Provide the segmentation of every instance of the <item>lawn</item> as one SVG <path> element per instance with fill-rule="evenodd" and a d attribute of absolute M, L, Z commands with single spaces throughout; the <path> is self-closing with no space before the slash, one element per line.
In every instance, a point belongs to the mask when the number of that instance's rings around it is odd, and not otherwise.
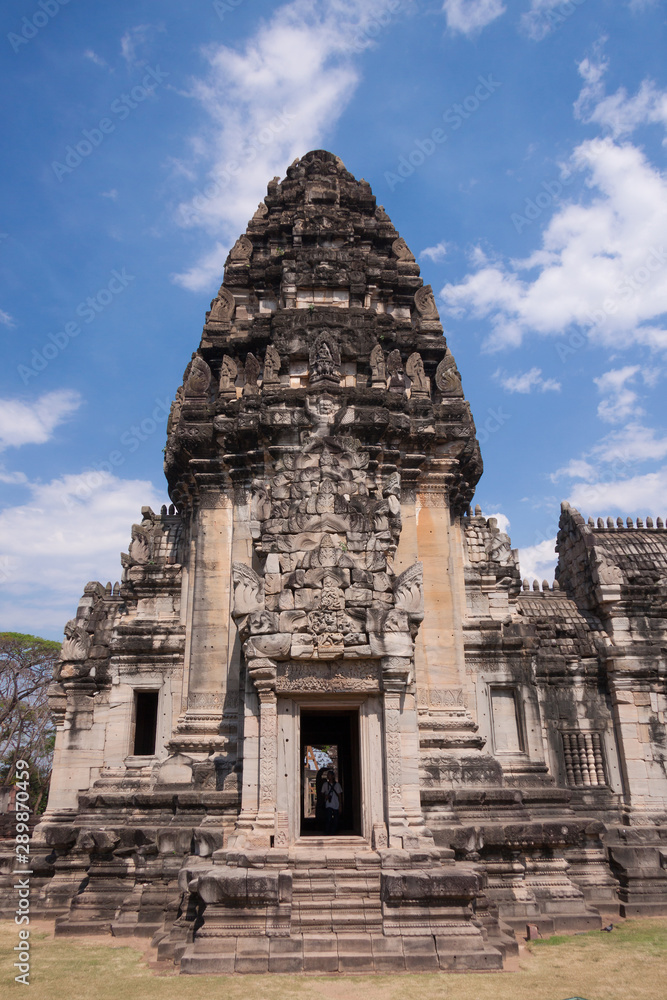
<path fill-rule="evenodd" d="M 153 952 L 144 952 L 142 942 L 127 943 L 111 938 L 54 939 L 52 922 L 31 923 L 31 955 L 30 1000 L 181 1000 L 206 1000 L 217 996 L 228 1000 L 429 1000 L 452 997 L 458 1000 L 563 1000 L 576 996 L 592 1000 L 664 1000 L 667 995 L 667 917 L 623 922 L 610 933 L 598 932 L 556 937 L 527 944 L 512 964 L 514 971 L 489 974 L 437 974 L 381 976 L 213 976 L 180 977 L 167 963 L 155 964 Z M 24 987 L 13 982 L 14 945 L 18 942 L 17 928 L 11 921 L 0 921 L 0 996 Z"/>

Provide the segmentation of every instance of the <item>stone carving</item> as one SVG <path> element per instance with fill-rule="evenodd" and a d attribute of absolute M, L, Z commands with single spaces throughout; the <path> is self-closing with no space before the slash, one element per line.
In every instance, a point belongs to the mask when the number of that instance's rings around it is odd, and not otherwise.
<path fill-rule="evenodd" d="M 313 662 L 308 663 L 292 662 L 279 663 L 275 689 L 279 692 L 355 692 L 359 691 L 376 692 L 380 686 L 380 668 L 376 661 L 350 662 L 336 662 L 331 663 Z"/>
<path fill-rule="evenodd" d="M 210 314 L 208 320 L 210 322 L 222 323 L 226 324 L 232 320 L 235 310 L 235 302 L 234 297 L 230 290 L 223 285 L 220 288 L 217 297 L 212 301 Z"/>
<path fill-rule="evenodd" d="M 64 662 L 78 662 L 85 661 L 88 657 L 92 641 L 92 635 L 74 619 L 67 622 L 64 630 L 65 636 L 59 656 L 60 661 Z M 61 668 L 60 673 L 61 677 L 67 676 Z"/>
<path fill-rule="evenodd" d="M 232 358 L 225 354 L 222 363 L 219 384 L 219 393 L 223 398 L 236 399 L 236 389 L 235 384 L 238 373 L 238 368 L 236 363 Z"/>
<path fill-rule="evenodd" d="M 406 365 L 406 371 L 411 381 L 411 397 L 416 398 L 421 397 L 426 398 L 430 398 L 430 381 L 425 373 L 423 361 L 419 352 L 414 352 L 408 358 Z"/>
<path fill-rule="evenodd" d="M 195 354 L 192 359 L 190 369 L 185 386 L 185 394 L 186 398 L 206 397 L 208 393 L 211 380 L 211 373 L 210 368 L 204 359 L 200 356 Z"/>
<path fill-rule="evenodd" d="M 252 254 L 252 243 L 248 237 L 243 234 L 236 242 L 230 251 L 229 258 L 231 262 L 238 263 L 244 263 L 249 261 Z"/>
<path fill-rule="evenodd" d="M 394 583 L 395 604 L 396 608 L 407 612 L 411 619 L 421 621 L 424 615 L 423 579 L 423 566 L 422 562 L 416 562 L 397 577 Z"/>
<path fill-rule="evenodd" d="M 240 562 L 234 562 L 232 568 L 234 595 L 233 615 L 235 619 L 253 612 L 264 610 L 265 605 L 263 581 L 253 569 Z"/>
<path fill-rule="evenodd" d="M 331 396 L 324 394 L 313 401 L 311 397 L 307 397 L 305 403 L 305 411 L 313 429 L 310 433 L 306 449 L 311 450 L 318 441 L 322 441 L 330 437 L 334 431 L 343 426 L 354 422 L 354 410 L 350 407 L 342 408 Z"/>
<path fill-rule="evenodd" d="M 385 355 L 382 347 L 378 344 L 373 349 L 370 355 L 371 379 L 371 387 L 385 389 L 386 387 L 386 370 Z"/>
<path fill-rule="evenodd" d="M 260 371 L 260 366 L 258 360 L 252 353 L 248 353 L 244 367 L 245 383 L 243 389 L 243 396 L 251 396 L 259 394 L 259 389 L 258 382 Z"/>
<path fill-rule="evenodd" d="M 416 307 L 418 311 L 424 320 L 439 320 L 437 307 L 431 286 L 429 285 L 424 285 L 416 291 L 414 298 Z"/>
<path fill-rule="evenodd" d="M 263 377 L 263 388 L 280 385 L 279 371 L 281 367 L 281 358 L 276 348 L 271 344 L 267 346 L 265 355 Z"/>
<path fill-rule="evenodd" d="M 436 370 L 435 379 L 436 386 L 444 396 L 458 397 L 463 396 L 463 392 L 461 384 L 461 380 L 454 358 L 448 351 L 444 358 L 441 360 Z"/>
<path fill-rule="evenodd" d="M 341 363 L 340 350 L 334 336 L 327 331 L 321 331 L 312 342 L 309 351 L 309 382 L 311 386 L 339 386 L 341 377 L 340 367 Z"/>
<path fill-rule="evenodd" d="M 184 386 L 179 386 L 176 391 L 175 398 L 171 405 L 170 412 L 167 424 L 167 431 L 168 439 L 174 433 L 179 424 L 182 410 L 185 392 Z"/>
<path fill-rule="evenodd" d="M 406 382 L 401 355 L 399 349 L 393 349 L 389 355 L 387 361 L 387 370 L 389 377 L 388 389 L 392 392 L 405 393 L 407 387 Z"/>
<path fill-rule="evenodd" d="M 397 258 L 402 261 L 414 262 L 415 258 L 403 238 L 400 237 L 392 243 L 392 251 Z"/>
<path fill-rule="evenodd" d="M 253 220 L 260 220 L 267 217 L 269 213 L 268 207 L 264 201 L 259 203 L 259 204 L 253 216 Z"/>

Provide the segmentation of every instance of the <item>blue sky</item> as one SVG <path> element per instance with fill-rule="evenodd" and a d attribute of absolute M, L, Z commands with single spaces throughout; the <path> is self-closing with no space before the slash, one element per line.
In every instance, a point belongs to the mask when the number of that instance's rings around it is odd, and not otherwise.
<path fill-rule="evenodd" d="M 664 401 L 667 340 L 667 185 L 664 162 L 667 121 L 666 16 L 662 3 L 636 0 L 330 0 L 326 2 L 245 0 L 85 3 L 81 0 L 22 0 L 2 7 L 4 194 L 0 224 L 0 334 L 4 348 L 0 410 L 0 600 L 3 628 L 59 637 L 88 579 L 115 580 L 141 505 L 166 502 L 162 465 L 167 410 L 221 280 L 225 255 L 266 192 L 266 183 L 312 147 L 332 149 L 356 176 L 366 178 L 421 264 L 424 281 L 431 283 L 477 424 L 486 469 L 475 498 L 486 513 L 504 517 L 526 576 L 552 577 L 559 502 L 567 498 L 587 516 L 666 516 L 667 436 Z"/>

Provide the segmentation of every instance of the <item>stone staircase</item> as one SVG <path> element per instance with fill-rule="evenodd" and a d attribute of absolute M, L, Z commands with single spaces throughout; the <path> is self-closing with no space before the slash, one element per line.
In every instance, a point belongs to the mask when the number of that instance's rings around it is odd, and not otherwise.
<path fill-rule="evenodd" d="M 489 970 L 501 968 L 503 949 L 491 944 L 487 930 L 493 920 L 481 921 L 474 916 L 472 901 L 479 892 L 479 879 L 471 869 L 440 858 L 438 851 L 371 850 L 365 840 L 346 838 L 305 838 L 290 850 L 216 851 L 214 868 L 198 859 L 182 872 L 182 883 L 189 891 L 190 913 L 199 913 L 190 943 L 181 952 L 181 972 L 187 974 L 293 972 L 331 973 L 460 970 Z M 206 904 L 197 909 L 196 898 Z"/>

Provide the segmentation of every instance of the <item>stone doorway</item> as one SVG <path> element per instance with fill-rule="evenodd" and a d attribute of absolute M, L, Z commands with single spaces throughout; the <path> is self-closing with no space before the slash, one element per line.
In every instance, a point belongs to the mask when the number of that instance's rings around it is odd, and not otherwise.
<path fill-rule="evenodd" d="M 361 779 L 359 737 L 359 710 L 334 710 L 324 711 L 301 709 L 300 770 L 300 836 L 324 836 L 323 816 L 316 810 L 312 787 L 316 780 L 317 765 L 329 767 L 327 762 L 331 760 L 343 790 L 343 809 L 337 836 L 361 836 Z"/>

